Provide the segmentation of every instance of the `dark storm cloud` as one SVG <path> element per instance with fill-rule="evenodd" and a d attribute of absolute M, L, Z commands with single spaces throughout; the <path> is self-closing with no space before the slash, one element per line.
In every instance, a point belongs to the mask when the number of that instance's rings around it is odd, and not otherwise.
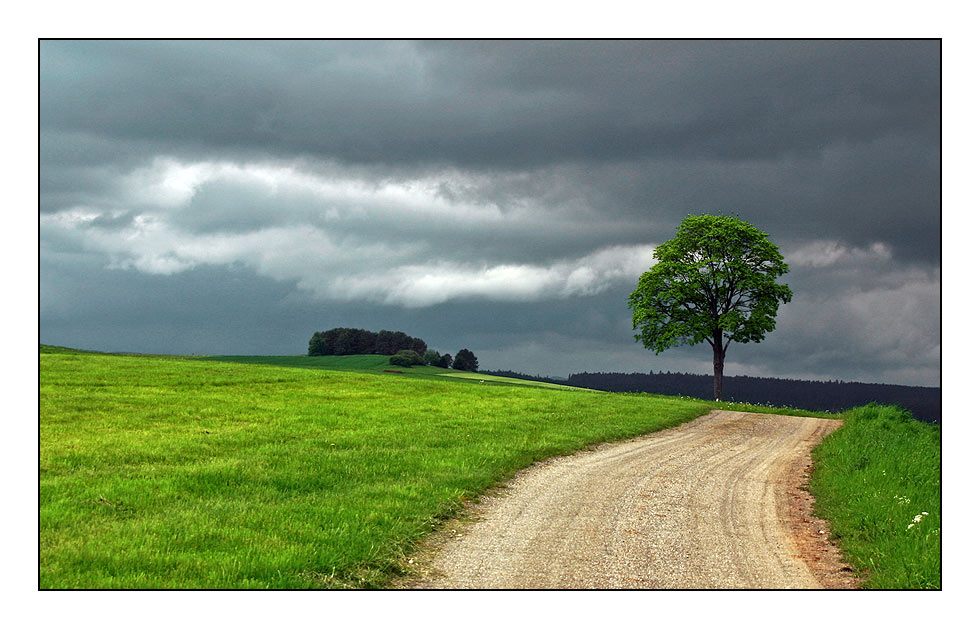
<path fill-rule="evenodd" d="M 72 345 L 72 336 L 135 351 L 298 353 L 313 330 L 345 326 L 403 329 L 448 352 L 471 344 L 485 366 L 559 375 L 582 370 L 711 370 L 702 347 L 654 356 L 633 342 L 625 300 L 656 244 L 670 237 L 686 213 L 733 212 L 770 233 L 790 261 L 794 301 L 781 312 L 777 329 L 764 344 L 741 347 L 730 357 L 733 372 L 935 383 L 938 377 L 938 326 L 940 182 L 939 42 L 933 41 L 425 41 L 41 41 L 40 50 L 41 339 Z"/>
<path fill-rule="evenodd" d="M 771 160 L 744 160 L 737 162 L 698 160 L 645 161 L 577 169 L 576 177 L 569 177 L 595 208 L 634 221 L 649 220 L 661 236 L 676 225 L 657 225 L 657 219 L 667 215 L 676 223 L 679 208 L 692 212 L 726 210 L 760 226 L 782 243 L 817 236 L 864 246 L 883 240 L 900 250 L 901 256 L 936 265 L 940 259 L 940 167 L 938 135 L 927 143 L 892 136 L 866 144 L 835 146 L 817 155 Z"/>
<path fill-rule="evenodd" d="M 521 170 L 529 181 L 555 187 L 555 168 L 567 164 L 571 178 L 600 168 L 602 180 L 586 187 L 566 186 L 569 194 L 597 196 L 607 211 L 661 214 L 664 209 L 731 208 L 779 228 L 791 219 L 801 229 L 826 226 L 837 237 L 865 243 L 882 233 L 920 258 L 938 250 L 939 43 L 931 41 L 763 42 L 753 41 L 533 42 L 52 42 L 41 45 L 42 209 L 55 209 L 68 185 L 98 197 L 113 169 L 148 154 L 201 155 L 255 153 L 383 165 L 386 172 L 443 164 L 472 169 Z M 500 200 L 508 188 L 491 184 L 487 198 Z"/>
<path fill-rule="evenodd" d="M 788 153 L 815 153 L 839 143 L 866 142 L 893 134 L 933 140 L 938 129 L 939 51 L 938 42 L 599 42 L 44 42 L 41 51 L 41 117 L 46 127 L 125 139 L 180 141 L 230 149 L 312 153 L 347 161 L 392 163 L 447 162 L 470 167 L 525 168 L 564 162 L 675 156 L 739 159 L 775 158 Z"/>

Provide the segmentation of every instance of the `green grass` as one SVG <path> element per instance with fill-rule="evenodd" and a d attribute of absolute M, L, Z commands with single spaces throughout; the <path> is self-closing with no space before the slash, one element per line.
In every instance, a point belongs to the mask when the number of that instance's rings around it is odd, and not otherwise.
<path fill-rule="evenodd" d="M 777 407 L 770 405 L 761 405 L 737 402 L 710 402 L 714 407 L 723 410 L 727 410 L 740 412 L 757 413 L 788 416 L 827 418 L 838 419 L 841 417 L 840 413 L 833 413 L 825 411 L 818 411 L 788 407 Z"/>
<path fill-rule="evenodd" d="M 257 364 L 284 367 L 295 367 L 349 371 L 365 371 L 380 372 L 385 369 L 403 369 L 390 364 L 388 356 L 374 355 L 328 356 L 316 356 L 297 355 L 293 356 L 202 356 L 200 360 L 249 364 Z"/>
<path fill-rule="evenodd" d="M 917 422 L 905 411 L 896 407 L 873 404 L 846 412 L 844 426 L 827 437 L 813 452 L 814 470 L 811 485 L 818 515 L 830 521 L 831 530 L 847 559 L 859 572 L 866 589 L 941 589 L 941 518 L 940 455 L 941 427 Z"/>
<path fill-rule="evenodd" d="M 39 480 L 39 586 L 43 588 L 381 588 L 402 573 L 417 541 L 475 496 L 537 460 L 573 451 L 592 443 L 625 438 L 688 421 L 712 408 L 702 401 L 643 395 L 625 395 L 447 378 L 430 368 L 412 368 L 403 375 L 378 373 L 378 357 L 346 359 L 345 366 L 303 357 L 260 358 L 228 360 L 86 353 L 42 346 L 40 355 Z"/>

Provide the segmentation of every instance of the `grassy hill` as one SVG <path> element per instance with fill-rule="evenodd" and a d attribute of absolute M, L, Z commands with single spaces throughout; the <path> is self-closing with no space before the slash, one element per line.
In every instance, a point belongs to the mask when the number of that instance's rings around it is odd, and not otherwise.
<path fill-rule="evenodd" d="M 573 451 L 592 443 L 625 438 L 685 422 L 711 409 L 705 401 L 532 386 L 524 380 L 446 377 L 447 370 L 414 367 L 401 374 L 384 373 L 384 357 L 171 357 L 86 353 L 42 346 L 40 357 L 39 583 L 41 588 L 263 588 L 378 587 L 403 571 L 416 542 L 469 499 L 537 460 Z"/>
<path fill-rule="evenodd" d="M 572 390 L 590 390 L 579 387 L 469 372 L 429 366 L 416 366 L 405 368 L 391 365 L 387 356 L 369 355 L 329 356 L 205 356 L 199 360 L 268 365 L 284 367 L 294 367 L 379 374 L 398 372 L 403 376 L 414 378 L 447 377 L 478 381 L 482 384 L 498 384 Z"/>

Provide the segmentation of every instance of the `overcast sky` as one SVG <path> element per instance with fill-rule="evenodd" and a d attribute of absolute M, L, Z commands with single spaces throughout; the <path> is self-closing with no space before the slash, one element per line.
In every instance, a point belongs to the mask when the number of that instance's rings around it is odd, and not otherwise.
<path fill-rule="evenodd" d="M 577 371 L 712 371 L 710 346 L 680 347 L 657 355 L 635 342 L 626 299 L 652 261 L 652 248 L 671 237 L 686 214 L 731 213 L 768 232 L 790 264 L 791 303 L 780 308 L 776 329 L 763 343 L 731 346 L 725 373 L 939 386 L 940 357 L 940 42 L 939 41 L 519 41 L 469 42 L 337 41 L 41 41 L 40 46 L 40 174 L 40 342 L 95 350 L 211 354 L 302 354 L 313 331 L 339 327 L 403 330 L 443 352 L 473 349 L 481 367 L 563 377 Z"/>

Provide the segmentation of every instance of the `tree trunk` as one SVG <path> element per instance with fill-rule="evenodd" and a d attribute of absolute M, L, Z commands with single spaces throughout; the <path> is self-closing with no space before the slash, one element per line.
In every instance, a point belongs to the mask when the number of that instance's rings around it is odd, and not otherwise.
<path fill-rule="evenodd" d="M 723 393 L 723 375 L 725 352 L 723 344 L 722 331 L 719 329 L 714 331 L 713 337 L 714 369 L 714 397 L 716 401 L 721 401 Z"/>

